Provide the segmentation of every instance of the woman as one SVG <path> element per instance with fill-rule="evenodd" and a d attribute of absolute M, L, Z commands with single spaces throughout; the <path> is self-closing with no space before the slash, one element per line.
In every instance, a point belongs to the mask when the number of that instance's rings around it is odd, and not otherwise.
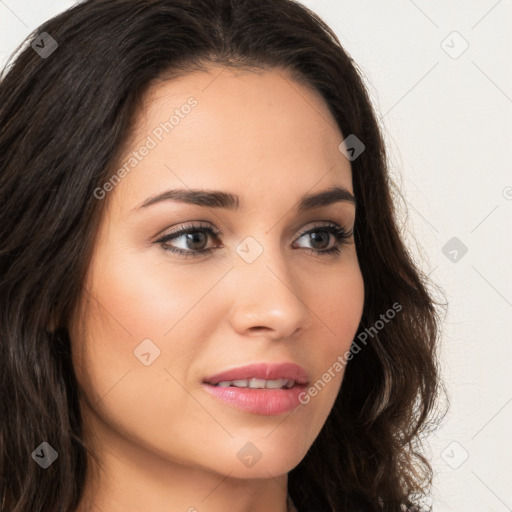
<path fill-rule="evenodd" d="M 432 468 L 420 452 L 420 435 L 430 423 L 440 385 L 436 357 L 440 320 L 424 274 L 416 267 L 402 241 L 395 216 L 381 135 L 363 81 L 332 31 L 312 12 L 291 0 L 86 0 L 42 25 L 3 77 L 0 87 L 0 266 L 2 411 L 0 460 L 2 511 L 271 511 L 412 511 L 431 485 Z"/>

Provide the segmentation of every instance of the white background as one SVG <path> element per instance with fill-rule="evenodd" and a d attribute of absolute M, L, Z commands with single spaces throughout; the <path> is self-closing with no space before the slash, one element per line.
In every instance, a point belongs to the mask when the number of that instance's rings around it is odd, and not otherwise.
<path fill-rule="evenodd" d="M 431 436 L 427 452 L 435 471 L 433 503 L 435 512 L 466 511 L 504 512 L 512 509 L 512 442 L 509 434 L 512 424 L 512 313 L 511 229 L 512 225 L 512 65 L 512 0 L 460 0 L 448 2 L 437 0 L 301 0 L 331 26 L 364 73 L 387 139 L 393 177 L 407 200 L 401 216 L 407 224 L 408 242 L 423 269 L 444 288 L 449 304 L 442 340 L 442 366 L 452 405 L 441 428 Z M 17 45 L 42 22 L 75 3 L 68 0 L 0 0 L 0 65 L 4 64 Z M 469 249 L 464 256 L 458 248 L 455 263 L 441 251 L 454 236 Z"/>

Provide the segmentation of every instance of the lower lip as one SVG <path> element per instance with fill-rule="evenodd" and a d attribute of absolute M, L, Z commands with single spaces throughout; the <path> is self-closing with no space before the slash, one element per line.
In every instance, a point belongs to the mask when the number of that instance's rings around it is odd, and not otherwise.
<path fill-rule="evenodd" d="M 307 388 L 303 385 L 297 385 L 288 389 L 262 389 L 227 387 L 221 387 L 203 383 L 202 385 L 205 390 L 217 398 L 236 408 L 249 412 L 262 415 L 277 415 L 291 411 L 298 407 L 301 403 L 299 399 L 300 394 Z"/>

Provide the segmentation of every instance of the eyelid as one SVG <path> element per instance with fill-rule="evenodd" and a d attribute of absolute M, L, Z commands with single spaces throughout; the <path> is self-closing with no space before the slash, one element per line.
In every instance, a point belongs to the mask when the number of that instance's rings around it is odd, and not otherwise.
<path fill-rule="evenodd" d="M 302 231 L 298 236 L 299 238 L 305 234 L 309 233 L 312 230 L 318 228 L 328 228 L 326 227 L 340 228 L 344 229 L 348 234 L 352 230 L 348 230 L 344 225 L 335 223 L 335 222 L 329 220 L 325 220 L 323 221 L 315 221 L 311 226 L 311 224 Z"/>
<path fill-rule="evenodd" d="M 218 237 L 223 237 L 223 232 L 214 225 L 207 221 L 199 221 L 194 221 L 186 222 L 183 224 L 179 224 L 177 227 L 158 236 L 156 241 L 174 234 L 182 233 L 188 230 L 202 230 L 200 229 L 210 230 Z M 339 224 L 331 220 L 320 220 L 318 221 L 314 221 L 301 230 L 297 237 L 300 238 L 304 235 L 309 233 L 313 229 L 330 227 L 337 228 L 339 227 L 345 230 L 348 236 L 353 235 L 353 227 L 349 229 L 341 223 Z"/>
<path fill-rule="evenodd" d="M 170 230 L 165 232 L 157 237 L 158 239 L 189 230 L 202 230 L 200 229 L 211 230 L 217 236 L 223 236 L 223 232 L 215 226 L 207 221 L 191 221 L 180 224 L 176 227 Z M 194 223 L 197 222 L 197 224 Z"/>

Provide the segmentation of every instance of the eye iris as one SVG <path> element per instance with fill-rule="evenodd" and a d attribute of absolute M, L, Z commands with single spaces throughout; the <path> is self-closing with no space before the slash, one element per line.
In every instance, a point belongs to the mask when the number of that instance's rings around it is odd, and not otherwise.
<path fill-rule="evenodd" d="M 199 231 L 195 231 L 195 232 L 188 233 L 185 235 L 187 238 L 187 245 L 188 245 L 190 249 L 201 250 L 203 249 L 205 244 L 207 241 L 207 235 L 204 233 Z M 192 246 L 189 245 L 192 244 L 192 245 L 196 244 L 199 243 L 200 247 Z"/>
<path fill-rule="evenodd" d="M 323 241 L 327 246 L 329 242 L 329 235 L 330 234 L 325 231 L 318 231 L 310 233 L 310 236 L 312 240 L 312 244 L 313 248 L 317 249 L 321 249 L 324 247 L 318 247 L 317 244 L 319 241 L 321 246 Z"/>

